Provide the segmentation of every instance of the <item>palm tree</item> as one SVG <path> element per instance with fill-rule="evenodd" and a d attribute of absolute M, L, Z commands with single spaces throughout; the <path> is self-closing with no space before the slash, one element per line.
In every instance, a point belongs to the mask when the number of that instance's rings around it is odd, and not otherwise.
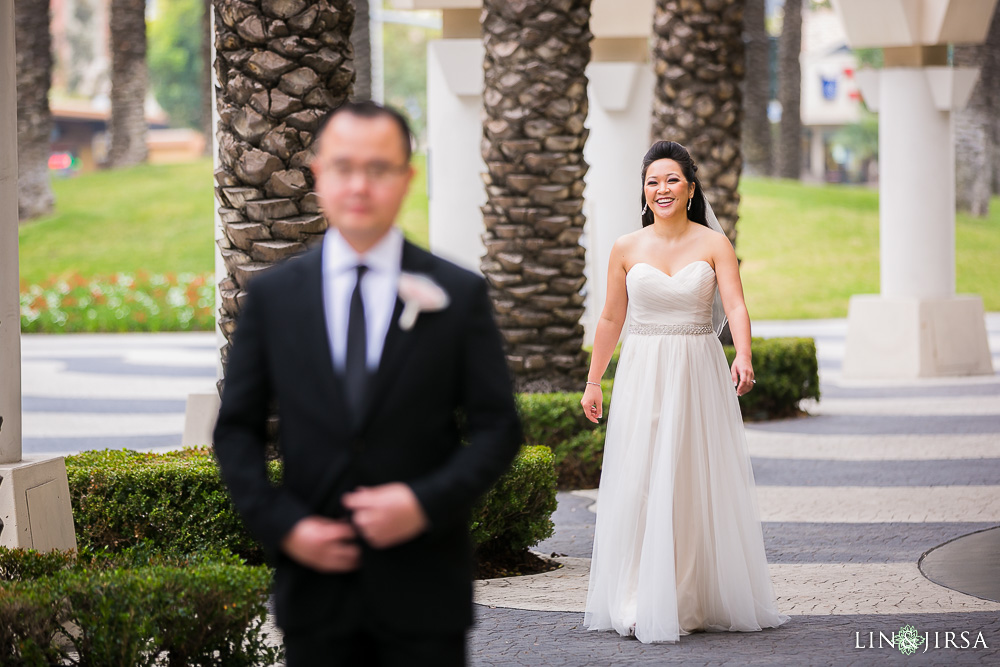
<path fill-rule="evenodd" d="M 351 99 L 355 101 L 370 100 L 372 95 L 372 81 L 370 19 L 370 11 L 369 0 L 353 0 L 355 11 L 355 18 L 351 36 L 351 42 L 354 53 L 354 63 L 356 74 L 354 89 Z"/>
<path fill-rule="evenodd" d="M 801 177 L 802 151 L 802 127 L 800 111 L 801 83 L 801 73 L 800 62 L 803 0 L 787 0 L 784 4 L 784 14 L 779 44 L 778 93 L 782 109 L 777 157 L 777 175 L 783 178 L 797 179 Z"/>
<path fill-rule="evenodd" d="M 679 0 L 657 0 L 654 15 L 654 68 L 657 78 L 653 112 L 652 135 L 655 140 L 674 140 L 686 146 L 699 166 L 698 176 L 721 224 L 731 241 L 735 244 L 739 202 L 738 184 L 741 172 L 742 99 L 741 86 L 744 76 L 745 60 L 743 37 L 743 0 L 717 0 L 710 2 L 691 3 Z"/>
<path fill-rule="evenodd" d="M 50 213 L 54 206 L 54 196 L 52 192 L 48 167 L 49 148 L 52 120 L 48 99 L 52 70 L 52 62 L 49 7 L 49 0 L 16 0 L 14 7 L 15 18 L 17 110 L 18 210 L 19 220 L 26 220 Z"/>
<path fill-rule="evenodd" d="M 746 72 L 743 89 L 744 99 L 743 153 L 745 169 L 749 175 L 770 176 L 773 169 L 771 124 L 767 114 L 770 97 L 770 71 L 769 64 L 770 38 L 765 25 L 765 0 L 746 0 L 744 15 L 744 39 L 746 47 Z"/>
<path fill-rule="evenodd" d="M 144 108 L 149 81 L 146 57 L 147 46 L 145 16 L 145 0 L 110 0 L 111 95 L 111 116 L 109 126 L 110 141 L 108 162 L 111 167 L 121 167 L 144 163 L 147 157 L 146 135 L 147 131 Z"/>
<path fill-rule="evenodd" d="M 955 114 L 956 149 L 956 197 L 958 208 L 984 218 L 989 212 L 990 197 L 1000 180 L 1000 125 L 996 111 L 1000 106 L 1000 11 L 995 9 L 985 43 L 976 45 L 955 45 L 953 53 L 955 66 L 976 67 L 980 69 L 979 78 L 966 108 Z"/>
<path fill-rule="evenodd" d="M 590 59 L 590 0 L 558 0 L 550 2 L 483 0 L 482 27 L 485 51 L 484 122 L 482 154 L 487 166 L 487 204 L 483 207 L 486 254 L 481 265 L 490 285 L 511 368 L 519 391 L 580 390 L 586 377 L 586 355 L 582 350 L 583 328 L 579 321 L 583 313 L 584 251 L 578 242 L 584 227 L 583 203 L 584 179 L 588 166 L 582 157 L 587 134 L 584 124 L 588 110 L 586 67 Z"/>
<path fill-rule="evenodd" d="M 253 276 L 319 241 L 327 226 L 312 190 L 312 178 L 308 165 L 314 133 L 321 119 L 348 99 L 354 79 L 350 41 L 354 12 L 352 0 L 214 0 L 217 89 L 216 102 L 220 119 L 217 135 L 220 166 L 216 172 L 217 196 L 224 235 L 218 242 L 228 275 L 219 284 L 222 305 L 218 325 L 228 340 L 232 335 L 247 283 Z M 227 361 L 229 343 L 222 350 L 223 368 Z"/>

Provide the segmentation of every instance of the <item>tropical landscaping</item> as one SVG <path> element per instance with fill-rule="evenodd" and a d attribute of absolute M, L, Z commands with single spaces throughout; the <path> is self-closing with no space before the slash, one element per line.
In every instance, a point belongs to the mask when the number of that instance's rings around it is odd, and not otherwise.
<path fill-rule="evenodd" d="M 33 332 L 207 330 L 214 325 L 214 261 L 211 163 L 208 159 L 186 164 L 152 165 L 90 174 L 53 183 L 58 201 L 54 214 L 20 225 L 20 252 L 22 331 Z M 878 192 L 857 186 L 803 184 L 799 182 L 747 177 L 741 180 L 741 216 L 737 228 L 737 246 L 749 309 L 754 319 L 788 319 L 845 317 L 849 295 L 878 292 Z M 958 213 L 956 233 L 957 288 L 960 293 L 979 293 L 988 311 L 1000 311 L 1000 277 L 994 269 L 993 258 L 1000 256 L 1000 201 L 985 219 Z M 428 243 L 427 201 L 424 157 L 417 155 L 418 175 L 399 221 L 409 238 L 423 247 Z"/>

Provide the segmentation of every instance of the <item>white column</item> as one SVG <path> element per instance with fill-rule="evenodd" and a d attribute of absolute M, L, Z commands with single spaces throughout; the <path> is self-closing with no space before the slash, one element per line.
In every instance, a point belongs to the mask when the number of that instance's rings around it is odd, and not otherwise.
<path fill-rule="evenodd" d="M 480 208 L 487 201 L 481 175 L 487 170 L 480 153 L 482 137 L 483 46 L 480 39 L 438 39 L 429 44 L 427 68 L 428 142 L 429 240 L 432 251 L 478 273 L 481 257 L 486 253 L 481 237 L 485 230 Z"/>
<path fill-rule="evenodd" d="M 16 102 L 13 0 L 0 0 L 0 419 L 0 464 L 19 462 L 21 458 L 21 394 L 19 286 L 18 251 L 17 171 L 16 128 Z"/>
<path fill-rule="evenodd" d="M 213 441 L 213 432 L 221 401 L 217 390 L 209 393 L 189 394 L 186 401 L 184 430 L 180 444 L 182 447 L 211 445 Z M 218 208 L 218 201 L 213 201 L 214 233 L 215 304 L 215 312 L 218 317 L 223 301 L 218 286 L 228 275 L 222 256 L 218 240 L 226 238 Z M 204 93 L 212 96 L 212 110 L 213 174 L 221 167 L 218 139 L 214 130 L 218 126 L 219 118 L 218 108 L 215 102 L 215 90 L 218 83 L 215 67 L 211 66 L 212 89 Z M 221 352 L 216 358 L 216 369 L 217 379 L 223 378 L 221 350 L 226 344 L 226 339 L 219 326 L 217 317 L 215 329 L 216 349 Z M 211 12 L 211 35 L 215 36 L 215 13 L 213 3 L 208 3 L 205 10 Z M 211 47 L 211 58 L 213 65 L 216 53 L 213 39 Z"/>
<path fill-rule="evenodd" d="M 926 73 L 930 68 L 883 69 L 879 76 L 879 89 L 880 221 L 880 292 L 885 297 L 949 297 L 955 294 L 955 159 L 950 106 L 940 110 L 936 105 Z"/>
<path fill-rule="evenodd" d="M 976 71 L 955 68 L 914 66 L 859 72 L 857 78 L 868 106 L 879 113 L 880 194 L 880 295 L 858 295 L 851 297 L 843 374 L 848 378 L 906 379 L 932 376 L 988 374 L 993 372 L 980 296 L 955 294 L 955 160 L 951 112 L 964 106 L 975 83 Z"/>
<path fill-rule="evenodd" d="M 813 178 L 820 182 L 825 181 L 826 165 L 826 153 L 824 139 L 823 126 L 817 125 L 811 126 L 810 151 L 810 161 L 809 170 Z"/>
<path fill-rule="evenodd" d="M 11 548 L 30 548 L 41 551 L 76 548 L 67 477 L 63 457 L 22 457 L 21 384 L 17 197 L 15 43 L 13 0 L 0 0 L 0 418 L 0 522 L 0 546 Z"/>
<path fill-rule="evenodd" d="M 587 309 L 583 319 L 586 346 L 592 344 L 597 321 L 605 301 L 608 263 L 612 246 L 617 238 L 640 228 L 641 195 L 642 191 L 641 170 L 642 159 L 650 145 L 651 115 L 655 82 L 655 76 L 649 63 L 629 62 L 593 62 L 587 67 L 589 102 L 588 126 L 590 133 L 583 154 L 590 167 L 586 176 L 587 222 L 583 241 L 587 249 Z"/>

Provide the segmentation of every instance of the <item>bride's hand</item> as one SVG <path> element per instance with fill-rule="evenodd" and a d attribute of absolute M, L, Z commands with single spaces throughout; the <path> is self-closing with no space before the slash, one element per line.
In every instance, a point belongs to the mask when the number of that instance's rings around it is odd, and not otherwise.
<path fill-rule="evenodd" d="M 750 360 L 737 356 L 732 365 L 731 369 L 732 379 L 737 391 L 737 395 L 741 396 L 752 390 L 755 383 L 754 378 L 754 372 Z"/>
<path fill-rule="evenodd" d="M 598 419 L 603 416 L 603 393 L 601 387 L 592 384 L 588 384 L 584 392 L 581 402 L 586 418 L 594 423 L 598 423 Z"/>

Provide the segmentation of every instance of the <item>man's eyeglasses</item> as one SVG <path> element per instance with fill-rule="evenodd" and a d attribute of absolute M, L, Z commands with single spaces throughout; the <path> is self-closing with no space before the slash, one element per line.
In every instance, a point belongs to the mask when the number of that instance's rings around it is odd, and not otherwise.
<path fill-rule="evenodd" d="M 354 164 L 347 160 L 334 160 L 321 165 L 322 173 L 339 182 L 346 182 L 350 180 L 357 174 L 362 174 L 369 183 L 378 184 L 384 183 L 408 171 L 408 165 L 396 165 L 385 162 L 377 161 L 364 164 Z"/>

